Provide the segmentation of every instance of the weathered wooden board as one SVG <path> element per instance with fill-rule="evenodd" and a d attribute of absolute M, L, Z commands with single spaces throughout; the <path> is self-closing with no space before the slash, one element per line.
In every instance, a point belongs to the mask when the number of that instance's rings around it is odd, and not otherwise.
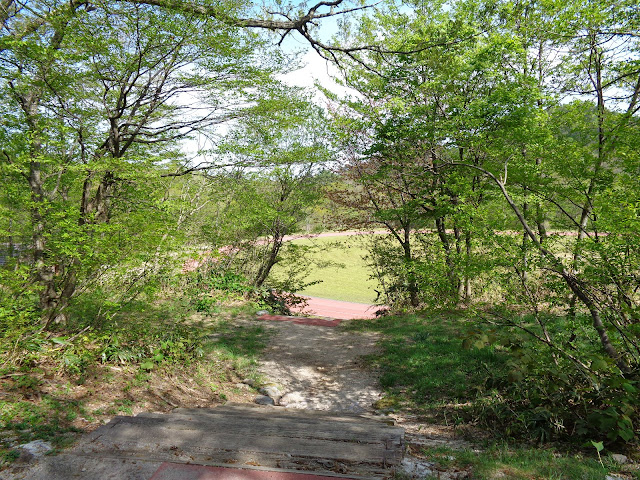
<path fill-rule="evenodd" d="M 342 461 L 356 462 L 367 458 L 369 462 L 382 463 L 386 448 L 384 444 L 361 444 L 353 442 L 341 442 L 313 439 L 290 439 L 286 437 L 262 435 L 238 435 L 233 432 L 216 430 L 177 430 L 167 426 L 143 424 L 118 423 L 102 436 L 96 439 L 92 444 L 107 448 L 146 450 L 150 448 L 170 451 L 179 449 L 186 452 L 196 448 L 201 451 L 215 450 L 274 453 L 287 453 L 293 456 L 313 457 L 319 454 L 324 458 Z"/>
<path fill-rule="evenodd" d="M 74 450 L 76 455 L 81 455 L 189 463 L 204 465 L 239 465 L 368 476 L 385 476 L 389 468 L 402 462 L 404 435 L 403 429 L 374 420 L 353 415 L 325 412 L 292 411 L 281 408 L 230 405 L 211 409 L 181 409 L 169 414 L 142 414 L 137 417 L 117 417 L 85 438 Z"/>
<path fill-rule="evenodd" d="M 219 415 L 223 413 L 228 416 L 256 416 L 260 417 L 269 416 L 275 416 L 279 418 L 304 419 L 322 418 L 329 419 L 336 422 L 361 422 L 364 420 L 374 420 L 385 425 L 389 425 L 389 417 L 343 412 L 332 412 L 326 411 L 263 406 L 249 404 L 228 403 L 222 406 L 214 408 L 175 408 L 172 413 L 207 415 Z"/>
<path fill-rule="evenodd" d="M 288 418 L 281 418 L 277 417 L 259 420 L 252 418 L 239 418 L 222 414 L 217 415 L 197 416 L 185 414 L 173 414 L 169 415 L 153 414 L 146 414 L 135 417 L 124 417 L 119 423 L 154 425 L 154 423 L 178 430 L 200 430 L 205 427 L 211 431 L 227 432 L 232 431 L 235 435 L 262 436 L 278 436 L 293 439 L 319 439 L 337 441 L 351 441 L 363 444 L 382 444 L 390 440 L 401 443 L 401 430 L 397 428 L 391 429 L 369 423 L 358 423 L 334 422 L 329 419 L 305 419 L 301 418 L 294 421 Z"/>

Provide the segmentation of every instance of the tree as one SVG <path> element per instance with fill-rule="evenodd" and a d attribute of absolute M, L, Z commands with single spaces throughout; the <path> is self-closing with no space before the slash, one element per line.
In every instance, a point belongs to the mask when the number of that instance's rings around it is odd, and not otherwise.
<path fill-rule="evenodd" d="M 95 8 L 71 3 L 45 14 L 46 4 L 36 4 L 30 10 L 11 4 L 12 14 L 5 20 L 5 46 L 2 59 L 4 135 L 3 157 L 9 180 L 20 182 L 30 190 L 30 219 L 22 231 L 31 233 L 33 276 L 39 286 L 43 328 L 65 320 L 65 309 L 77 291 L 79 281 L 88 279 L 114 253 L 128 250 L 113 240 L 114 231 L 122 238 L 127 228 L 137 229 L 126 220 L 135 217 L 141 209 L 162 214 L 157 202 L 161 194 L 152 187 L 159 165 L 177 155 L 180 140 L 197 131 L 242 116 L 242 110 L 260 94 L 253 88 L 271 75 L 275 67 L 257 59 L 264 43 L 255 36 L 214 20 L 194 18 L 191 14 L 171 13 L 137 4 L 99 5 Z"/>
<path fill-rule="evenodd" d="M 353 157 L 370 159 L 374 151 L 394 173 L 384 178 L 404 177 L 412 180 L 395 191 L 411 195 L 419 212 L 434 219 L 444 258 L 473 280 L 474 290 L 491 289 L 505 309 L 495 308 L 498 327 L 519 328 L 540 342 L 541 350 L 519 355 L 517 342 L 507 337 L 505 343 L 533 377 L 527 387 L 536 398 L 544 397 L 544 380 L 571 372 L 559 385 L 566 396 L 583 391 L 589 414 L 562 406 L 562 419 L 574 428 L 627 441 L 633 436 L 632 418 L 637 418 L 638 403 L 631 393 L 638 374 L 638 291 L 636 181 L 638 157 L 632 150 L 637 143 L 640 77 L 638 62 L 638 12 L 630 5 L 588 2 L 566 5 L 526 2 L 460 2 L 441 7 L 438 3 L 421 4 L 363 19 L 358 33 L 360 39 L 385 38 L 384 51 L 362 53 L 370 69 L 353 62 L 346 68 L 345 81 L 360 94 L 342 103 L 341 124 L 366 136 Z M 420 159 L 403 160 L 403 154 L 424 146 Z M 462 259 L 451 245 L 461 239 L 466 258 Z M 516 313 L 530 307 L 534 323 Z M 559 307 L 570 315 L 557 317 Z M 406 53 L 396 56 L 387 53 L 401 50 Z"/>
<path fill-rule="evenodd" d="M 215 163 L 234 167 L 231 173 L 219 173 L 216 178 L 223 182 L 228 192 L 225 245 L 232 245 L 237 248 L 239 262 L 255 287 L 260 287 L 266 282 L 272 268 L 279 260 L 285 237 L 298 232 L 311 207 L 318 202 L 322 179 L 321 174 L 331 160 L 333 155 L 323 112 L 297 89 L 282 86 L 272 92 L 270 99 L 264 103 L 260 113 L 241 122 L 229 134 L 225 142 L 218 146 Z"/>

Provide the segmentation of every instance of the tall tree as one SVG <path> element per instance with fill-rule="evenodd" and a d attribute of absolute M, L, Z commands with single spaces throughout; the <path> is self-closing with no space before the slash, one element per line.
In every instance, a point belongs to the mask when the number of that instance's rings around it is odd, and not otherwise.
<path fill-rule="evenodd" d="M 248 117 L 237 125 L 217 149 L 217 163 L 233 166 L 233 175 L 223 174 L 219 177 L 230 184 L 229 215 L 230 228 L 227 242 L 240 248 L 238 252 L 245 272 L 251 279 L 254 286 L 261 287 L 267 280 L 272 268 L 280 259 L 285 237 L 299 231 L 308 212 L 318 201 L 322 179 L 320 174 L 333 159 L 333 151 L 323 112 L 308 99 L 299 89 L 282 86 L 273 90 L 270 99 L 264 102 L 260 113 L 253 117 Z"/>
<path fill-rule="evenodd" d="M 30 192 L 30 221 L 22 229 L 32 233 L 34 279 L 40 287 L 40 306 L 43 327 L 65 320 L 65 309 L 76 292 L 80 278 L 95 270 L 110 254 L 127 250 L 105 239 L 115 231 L 128 228 L 126 218 L 142 207 L 161 212 L 151 199 L 158 194 L 145 188 L 154 168 L 177 154 L 180 140 L 195 132 L 238 117 L 258 96 L 259 87 L 274 72 L 274 66 L 259 58 L 263 44 L 256 36 L 215 20 L 125 2 L 113 5 L 59 5 L 35 4 L 30 8 L 15 6 L 5 22 L 5 48 L 2 53 L 3 112 L 7 120 L 3 126 L 3 160 L 14 181 L 23 182 Z"/>

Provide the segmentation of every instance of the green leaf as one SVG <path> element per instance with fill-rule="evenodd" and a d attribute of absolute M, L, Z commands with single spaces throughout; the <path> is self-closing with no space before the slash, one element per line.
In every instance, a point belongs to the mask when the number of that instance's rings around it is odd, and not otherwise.
<path fill-rule="evenodd" d="M 608 367 L 608 363 L 604 359 L 600 358 L 597 358 L 592 361 L 591 366 L 592 369 L 597 371 L 604 370 Z"/>
<path fill-rule="evenodd" d="M 604 445 L 602 441 L 600 442 L 591 441 L 591 444 L 596 448 L 597 452 L 601 452 L 604 448 Z"/>
<path fill-rule="evenodd" d="M 149 371 L 153 369 L 155 366 L 155 364 L 151 361 L 146 361 L 142 363 L 141 362 L 140 367 L 141 369 Z"/>

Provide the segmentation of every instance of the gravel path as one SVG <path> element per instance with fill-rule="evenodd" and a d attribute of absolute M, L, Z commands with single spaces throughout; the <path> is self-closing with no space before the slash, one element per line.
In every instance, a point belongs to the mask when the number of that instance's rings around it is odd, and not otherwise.
<path fill-rule="evenodd" d="M 382 397 L 382 393 L 378 385 L 376 373 L 361 367 L 361 356 L 373 353 L 376 348 L 377 335 L 372 333 L 352 332 L 345 332 L 340 329 L 298 324 L 290 322 L 273 322 L 270 327 L 275 330 L 261 363 L 260 372 L 285 395 L 279 399 L 279 404 L 291 408 L 341 411 L 357 413 L 374 412 L 372 404 Z"/>

